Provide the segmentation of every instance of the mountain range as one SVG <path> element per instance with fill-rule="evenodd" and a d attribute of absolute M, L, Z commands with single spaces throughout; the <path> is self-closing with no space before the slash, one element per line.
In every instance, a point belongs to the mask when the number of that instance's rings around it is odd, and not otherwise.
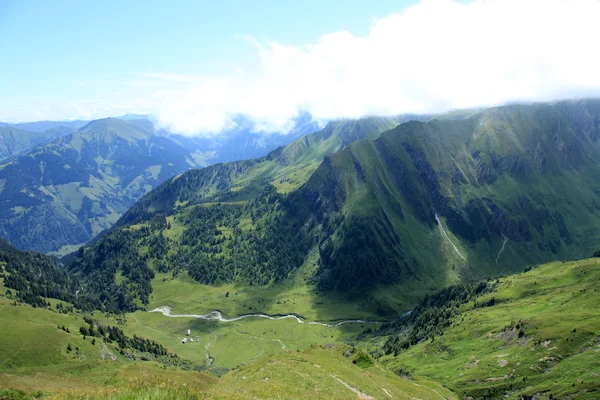
<path fill-rule="evenodd" d="M 190 171 L 169 180 L 146 195 L 119 220 L 116 229 L 79 254 L 70 267 L 86 276 L 93 276 L 93 285 L 127 293 L 129 308 L 145 303 L 151 290 L 151 271 L 183 270 L 200 283 L 242 282 L 256 286 L 281 282 L 311 260 L 309 283 L 322 290 L 364 294 L 386 285 L 442 287 L 454 283 L 476 280 L 555 259 L 575 259 L 592 254 L 600 239 L 596 228 L 600 222 L 598 213 L 600 138 L 600 101 L 589 101 L 496 107 L 465 118 L 405 122 L 377 137 L 379 132 L 396 124 L 396 120 L 374 119 L 329 124 L 324 130 L 299 140 L 260 159 L 222 164 Z M 317 162 L 313 155 L 337 142 L 342 149 Z M 344 139 L 358 136 L 377 139 L 353 141 L 344 148 Z M 126 274 L 118 285 L 114 284 L 116 274 Z M 143 295 L 135 293 L 139 283 L 145 287 Z M 144 251 L 144 263 L 138 263 L 139 251 Z"/>
<path fill-rule="evenodd" d="M 133 398 L 351 398 L 596 399 L 600 386 L 596 353 L 600 350 L 596 307 L 600 273 L 600 181 L 600 99 L 496 107 L 436 116 L 375 117 L 333 121 L 311 134 L 302 135 L 258 158 L 223 162 L 195 169 L 208 160 L 206 146 L 193 147 L 204 139 L 183 137 L 155 129 L 151 121 L 136 115 L 92 121 L 77 130 L 11 158 L 0 166 L 5 236 L 22 247 L 79 249 L 62 258 L 16 249 L 6 239 L 0 241 L 0 398 L 27 398 Z"/>
<path fill-rule="evenodd" d="M 205 166 L 215 162 L 243 159 L 261 155 L 316 128 L 316 123 L 307 115 L 299 117 L 295 126 L 288 134 L 276 133 L 268 135 L 253 131 L 253 123 L 242 116 L 237 117 L 235 128 L 209 139 L 182 136 L 157 128 L 143 115 L 128 115 L 121 117 L 91 121 L 55 122 L 49 121 L 17 124 L 0 128 L 0 154 L 6 161 L 0 165 L 0 202 L 4 206 L 0 216 L 0 232 L 18 248 L 49 252 L 66 253 L 75 249 L 112 225 L 140 197 L 166 179 L 192 168 Z M 55 232 L 50 236 L 44 233 Z"/>

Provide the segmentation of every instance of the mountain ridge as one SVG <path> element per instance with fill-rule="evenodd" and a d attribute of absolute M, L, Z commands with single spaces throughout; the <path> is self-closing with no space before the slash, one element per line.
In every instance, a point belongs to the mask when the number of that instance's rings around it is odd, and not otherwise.
<path fill-rule="evenodd" d="M 149 250 L 143 270 L 187 270 L 194 279 L 205 285 L 236 281 L 262 285 L 278 284 L 310 261 L 308 284 L 319 290 L 366 296 L 390 285 L 438 287 L 515 271 L 527 265 L 559 259 L 573 259 L 591 254 L 600 238 L 595 227 L 599 222 L 597 195 L 600 191 L 596 177 L 600 171 L 594 155 L 600 156 L 598 141 L 599 100 L 493 108 L 464 118 L 404 122 L 373 140 L 357 141 L 324 158 L 320 164 L 308 163 L 308 174 L 287 186 L 282 184 L 294 166 L 276 161 L 286 150 L 279 150 L 262 159 L 220 165 L 179 175 L 145 196 L 123 216 L 116 229 L 71 263 L 76 270 L 100 271 L 108 266 L 94 261 L 94 254 L 100 247 L 107 257 L 135 259 L 138 245 Z M 127 253 L 120 253 L 111 246 L 127 241 Z M 287 149 L 303 145 L 307 138 L 302 138 Z M 102 279 L 112 281 L 111 272 Z M 143 284 L 151 289 L 151 278 Z M 328 128 L 320 134 L 328 137 Z"/>

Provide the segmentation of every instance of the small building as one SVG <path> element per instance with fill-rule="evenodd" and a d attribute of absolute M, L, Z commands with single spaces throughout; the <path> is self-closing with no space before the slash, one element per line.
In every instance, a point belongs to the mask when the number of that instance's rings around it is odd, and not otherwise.
<path fill-rule="evenodd" d="M 190 338 L 190 342 L 194 342 L 193 338 Z"/>
<path fill-rule="evenodd" d="M 190 336 L 191 335 L 191 331 L 192 330 L 188 329 L 187 330 L 186 336 Z"/>
<path fill-rule="evenodd" d="M 182 339 L 181 343 L 184 344 L 187 342 L 187 338 L 183 338 L 185 339 Z"/>

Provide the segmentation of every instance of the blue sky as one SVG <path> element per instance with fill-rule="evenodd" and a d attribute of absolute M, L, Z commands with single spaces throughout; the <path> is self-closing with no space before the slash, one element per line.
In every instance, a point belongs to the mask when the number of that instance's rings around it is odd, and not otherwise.
<path fill-rule="evenodd" d="M 211 75 L 232 72 L 236 67 L 250 69 L 258 61 L 254 46 L 245 39 L 248 34 L 259 40 L 272 40 L 295 45 L 300 45 L 314 40 L 324 33 L 347 29 L 356 34 L 367 34 L 373 18 L 381 18 L 395 11 L 401 11 L 411 1 L 263 1 L 58 1 L 2 0 L 0 6 L 0 50 L 4 60 L 0 65 L 0 108 L 9 108 L 16 97 L 53 98 L 66 101 L 89 97 L 89 90 L 104 92 L 113 88 L 105 83 L 122 79 L 135 79 L 138 73 L 167 73 Z"/>
<path fill-rule="evenodd" d="M 600 95 L 600 55 L 592 50 L 600 34 L 600 3 L 596 0 L 526 0 L 302 1 L 56 1 L 0 0 L 0 120 L 9 122 L 51 119 L 91 119 L 133 112 L 152 114 L 159 125 L 187 134 L 213 134 L 227 128 L 236 112 L 248 114 L 262 131 L 285 131 L 296 114 L 306 110 L 319 120 L 405 113 L 441 112 L 451 109 L 495 105 L 515 101 L 542 101 Z"/>

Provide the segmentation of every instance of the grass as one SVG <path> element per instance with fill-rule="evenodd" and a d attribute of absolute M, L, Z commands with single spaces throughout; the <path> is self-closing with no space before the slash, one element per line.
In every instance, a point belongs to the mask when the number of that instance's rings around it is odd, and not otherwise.
<path fill-rule="evenodd" d="M 182 318 L 168 318 L 159 313 L 137 312 L 129 315 L 127 325 L 124 329 L 128 335 L 137 335 L 157 341 L 183 358 L 201 363 L 208 360 L 207 352 L 213 358 L 212 369 L 218 371 L 238 367 L 265 355 L 281 354 L 287 351 L 303 350 L 317 344 L 342 343 L 352 340 L 366 329 L 374 328 L 378 325 L 369 323 L 346 324 L 339 327 L 329 327 L 320 325 L 300 324 L 295 319 L 271 320 L 260 318 L 250 318 L 228 323 Z M 191 329 L 194 342 L 180 343 L 188 328 Z"/>
<path fill-rule="evenodd" d="M 368 324 L 349 324 L 334 328 L 318 325 L 300 324 L 292 319 L 274 321 L 252 318 L 226 323 L 196 319 L 169 318 L 157 313 L 139 312 L 127 314 L 125 332 L 157 341 L 182 358 L 209 365 L 212 372 L 222 377 L 218 379 L 207 374 L 162 367 L 152 362 L 130 362 L 112 349 L 118 360 L 101 360 L 99 347 L 75 333 L 82 323 L 77 315 L 66 315 L 27 306 L 11 306 L 6 298 L 0 297 L 0 395 L 8 399 L 49 398 L 151 399 L 290 398 L 356 398 L 357 394 L 379 398 L 456 398 L 448 388 L 461 397 L 470 396 L 476 398 L 508 396 L 514 399 L 539 393 L 542 397 L 596 399 L 600 385 L 600 315 L 596 312 L 600 298 L 600 259 L 592 259 L 568 263 L 557 262 L 537 267 L 531 271 L 502 278 L 497 290 L 478 299 L 481 304 L 493 297 L 497 300 L 494 306 L 473 309 L 473 303 L 463 305 L 463 312 L 443 335 L 410 348 L 397 357 L 383 356 L 380 364 L 364 351 L 343 344 L 352 341 L 366 329 L 376 327 Z M 179 292 L 189 303 L 173 303 L 177 306 L 198 301 L 220 303 L 222 311 L 235 292 L 206 301 L 201 293 Z M 361 344 L 365 349 L 382 345 L 382 338 L 366 337 Z M 188 328 L 192 330 L 193 343 L 179 343 Z M 67 343 L 80 349 L 77 354 L 66 352 Z M 407 371 L 409 378 L 402 378 L 390 371 Z M 56 328 L 64 324 L 72 334 Z M 116 323 L 109 317 L 105 322 Z M 96 318 L 107 318 L 97 313 Z"/>
<path fill-rule="evenodd" d="M 355 350 L 347 346 L 314 346 L 304 352 L 290 352 L 256 361 L 231 372 L 222 378 L 219 385 L 212 388 L 209 397 L 238 399 L 253 398 L 272 398 L 276 399 L 293 398 L 305 398 L 350 399 L 357 398 L 438 399 L 442 396 L 448 399 L 457 398 L 441 385 L 428 380 L 414 379 L 403 379 L 383 368 L 371 359 L 368 363 L 361 365 L 353 363 L 365 354 L 350 353 Z"/>
<path fill-rule="evenodd" d="M 70 389 L 62 389 L 52 392 L 39 391 L 27 393 L 17 390 L 0 390 L 0 395 L 7 399 L 21 400 L 37 398 L 82 400 L 91 398 L 105 400 L 170 400 L 271 398 L 276 399 L 304 399 L 309 398 L 346 399 L 364 398 L 429 399 L 458 399 L 455 395 L 446 388 L 439 384 L 426 379 L 409 378 L 401 378 L 384 368 L 363 352 L 350 346 L 341 346 L 314 346 L 303 352 L 289 351 L 279 355 L 267 357 L 252 362 L 231 372 L 219 380 L 219 383 L 208 388 L 185 384 L 177 383 L 169 379 L 161 380 L 154 376 L 147 376 L 140 379 L 134 379 L 121 387 L 97 388 L 83 392 Z"/>
<path fill-rule="evenodd" d="M 496 300 L 496 306 L 474 309 L 472 303 L 464 306 L 465 311 L 442 336 L 413 347 L 396 358 L 387 356 L 383 362 L 391 368 L 399 368 L 443 382 L 460 394 L 480 397 L 508 392 L 511 399 L 542 392 L 542 398 L 549 398 L 550 394 L 558 398 L 571 397 L 581 399 L 598 398 L 600 386 L 600 364 L 598 356 L 600 349 L 600 314 L 596 311 L 600 300 L 600 259 L 592 259 L 568 263 L 556 262 L 541 266 L 526 273 L 509 276 L 503 279 L 497 291 L 478 300 L 481 304 L 493 296 Z M 519 338 L 514 326 L 519 320 L 525 335 Z"/>
<path fill-rule="evenodd" d="M 121 387 L 137 379 L 170 380 L 175 383 L 192 385 L 204 389 L 214 383 L 215 378 L 206 374 L 164 367 L 154 362 L 130 361 L 123 357 L 114 346 L 97 339 L 93 346 L 91 338 L 83 339 L 77 330 L 84 324 L 78 315 L 56 313 L 49 310 L 22 305 L 14 306 L 4 297 L 0 297 L 0 389 L 10 389 L 27 393 L 34 393 L 38 391 L 61 392 L 66 391 L 75 393 L 99 390 L 103 387 Z M 117 359 L 103 359 L 102 354 L 112 353 Z M 70 334 L 56 327 L 60 325 L 69 328 Z M 66 346 L 70 344 L 73 350 L 69 353 Z M 7 397 L 4 392 L 0 398 Z"/>

